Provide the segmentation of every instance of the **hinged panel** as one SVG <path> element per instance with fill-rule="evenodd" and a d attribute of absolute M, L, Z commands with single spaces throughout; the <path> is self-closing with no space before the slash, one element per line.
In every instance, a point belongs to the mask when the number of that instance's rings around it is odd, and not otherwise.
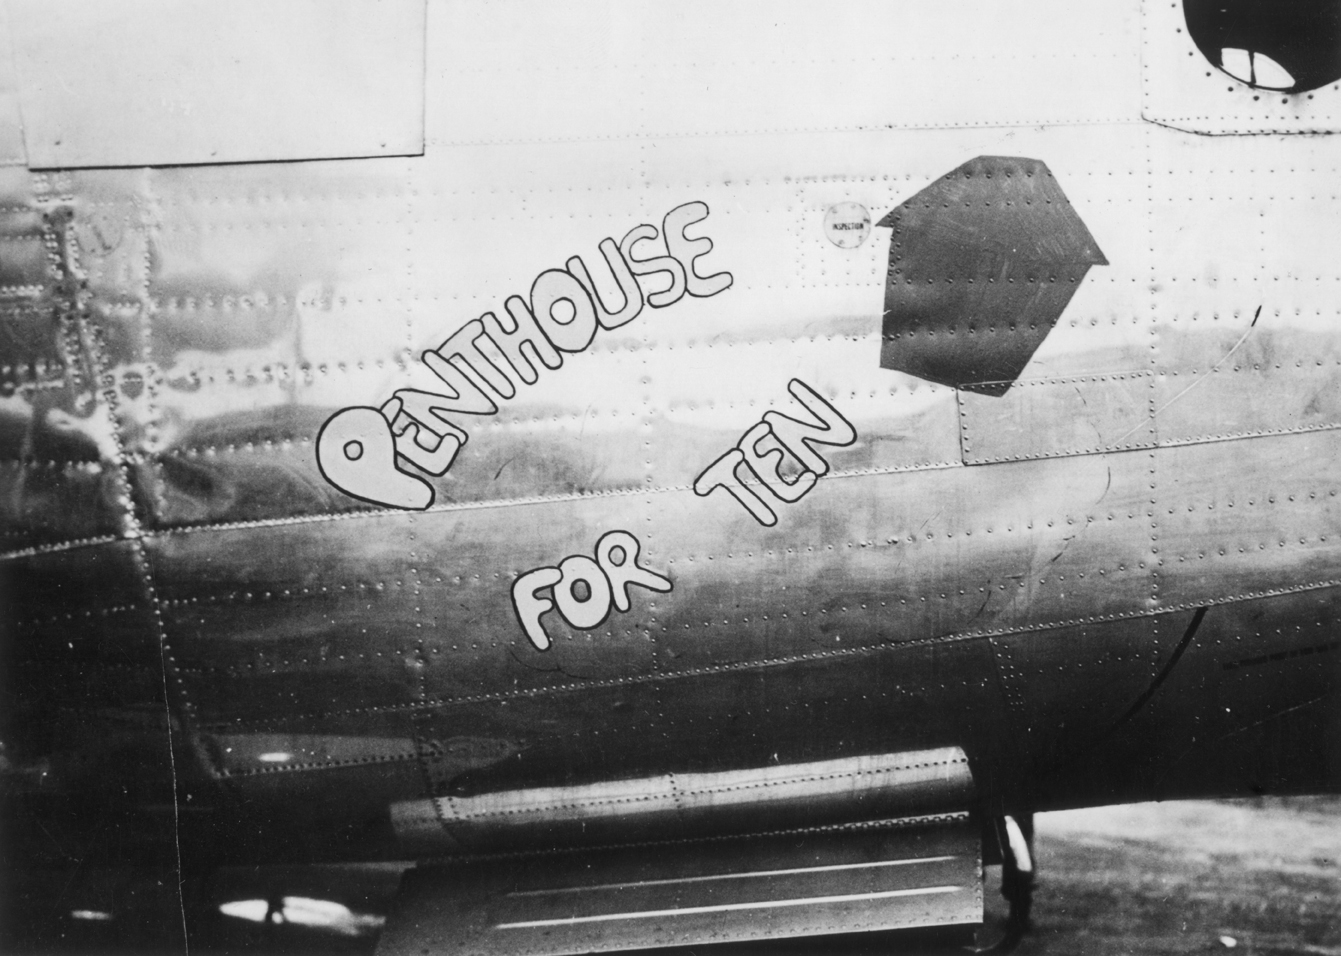
<path fill-rule="evenodd" d="M 378 945 L 381 956 L 417 956 L 424 952 L 448 952 L 462 956 L 535 956 L 974 923 L 982 919 L 981 865 L 978 828 L 966 812 L 946 815 L 780 833 L 753 838 L 695 841 L 551 855 L 479 860 L 417 869 L 406 874 L 398 902 Z"/>

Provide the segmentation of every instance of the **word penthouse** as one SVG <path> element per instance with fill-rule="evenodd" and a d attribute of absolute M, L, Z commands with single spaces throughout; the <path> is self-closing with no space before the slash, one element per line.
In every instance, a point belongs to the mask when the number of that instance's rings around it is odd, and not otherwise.
<path fill-rule="evenodd" d="M 400 388 L 379 409 L 363 406 L 345 408 L 326 421 L 317 438 L 317 462 L 325 479 L 349 495 L 375 503 L 410 509 L 428 508 L 435 493 L 428 481 L 399 466 L 400 459 L 431 476 L 445 475 L 468 436 L 447 414 L 488 415 L 498 410 L 490 391 L 507 400 L 516 394 L 516 381 L 534 385 L 542 367 L 555 371 L 562 366 L 563 353 L 583 352 L 592 342 L 598 329 L 615 329 L 635 319 L 647 304 L 660 309 L 679 301 L 686 294 L 707 298 L 732 286 L 729 271 L 701 277 L 695 270 L 694 261 L 714 248 L 710 238 L 685 236 L 685 229 L 707 218 L 707 204 L 692 201 L 672 209 L 663 219 L 660 244 L 656 227 L 646 223 L 633 228 L 618 245 L 608 237 L 597 245 L 623 298 L 617 306 L 604 301 L 581 257 L 568 258 L 565 269 L 547 269 L 532 284 L 529 303 L 518 295 L 506 298 L 504 319 L 490 312 L 465 324 L 435 349 L 423 352 L 422 361 L 445 385 L 443 393 Z M 665 276 L 650 282 L 667 287 L 645 293 L 637 277 Z M 482 339 L 492 346 L 494 356 L 480 347 Z M 498 354 L 506 361 L 506 370 L 495 358 Z"/>

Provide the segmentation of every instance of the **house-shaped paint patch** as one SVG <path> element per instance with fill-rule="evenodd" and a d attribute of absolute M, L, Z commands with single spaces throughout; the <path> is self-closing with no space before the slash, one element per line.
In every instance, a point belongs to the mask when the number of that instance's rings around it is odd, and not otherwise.
<path fill-rule="evenodd" d="M 1090 266 L 1108 262 L 1043 161 L 1027 158 L 982 156 L 965 163 L 889 212 L 877 225 L 892 228 L 885 296 L 880 365 L 936 382 L 990 395 L 1004 395 L 1059 318 Z"/>

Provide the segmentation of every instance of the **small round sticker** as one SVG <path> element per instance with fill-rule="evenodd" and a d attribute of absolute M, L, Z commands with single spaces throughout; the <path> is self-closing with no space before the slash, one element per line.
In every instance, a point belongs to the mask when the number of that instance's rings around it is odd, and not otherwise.
<path fill-rule="evenodd" d="M 824 223 L 825 236 L 838 247 L 847 249 L 856 248 L 864 242 L 870 232 L 871 222 L 870 215 L 864 206 L 855 202 L 843 202 L 830 207 L 825 216 Z"/>

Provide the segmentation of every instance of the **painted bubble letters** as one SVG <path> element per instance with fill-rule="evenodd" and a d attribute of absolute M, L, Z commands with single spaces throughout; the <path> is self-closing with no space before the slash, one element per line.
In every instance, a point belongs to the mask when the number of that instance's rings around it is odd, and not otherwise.
<path fill-rule="evenodd" d="M 738 477 L 741 467 L 754 479 L 754 487 L 762 486 L 776 499 L 786 503 L 794 503 L 807 494 L 828 470 L 828 463 L 815 449 L 815 445 L 850 446 L 856 442 L 856 430 L 835 408 L 799 379 L 791 379 L 787 390 L 813 416 L 812 421 L 803 421 L 771 410 L 764 413 L 763 420 L 748 429 L 735 446 L 712 463 L 694 482 L 694 492 L 704 497 L 722 488 L 735 498 L 761 525 L 774 526 L 778 517 L 767 499 Z M 791 453 L 802 464 L 802 470 L 792 478 L 782 474 L 783 449 Z M 768 446 L 765 440 L 771 440 L 782 448 Z"/>
<path fill-rule="evenodd" d="M 342 409 L 325 422 L 317 438 L 317 464 L 328 482 L 351 496 L 374 503 L 416 510 L 427 508 L 435 498 L 432 485 L 420 475 L 441 476 L 447 472 L 468 435 L 453 419 L 462 415 L 492 415 L 498 411 L 497 400 L 513 399 L 519 386 L 534 384 L 544 372 L 561 369 L 564 354 L 587 350 L 599 331 L 618 328 L 636 318 L 646 305 L 663 309 L 686 295 L 708 298 L 730 287 L 734 279 L 729 271 L 701 276 L 696 263 L 714 247 L 707 236 L 690 238 L 685 231 L 706 219 L 710 210 L 704 202 L 689 202 L 672 209 L 663 219 L 661 231 L 647 223 L 635 227 L 617 244 L 607 237 L 597 247 L 619 297 L 607 301 L 593 279 L 586 262 L 576 255 L 567 260 L 565 269 L 547 269 L 534 280 L 528 297 L 508 296 L 500 315 L 491 311 L 466 323 L 435 348 L 422 352 L 422 362 L 441 382 L 436 392 L 400 388 L 378 408 L 364 406 Z"/>
<path fill-rule="evenodd" d="M 568 624 L 582 631 L 600 626 L 607 618 L 612 606 L 623 614 L 631 608 L 627 588 L 631 584 L 659 592 L 670 592 L 673 586 L 670 579 L 637 564 L 641 543 L 628 531 L 612 531 L 601 537 L 596 546 L 594 559 L 585 555 L 574 555 L 564 558 L 557 567 L 540 567 L 519 575 L 512 586 L 512 603 L 518 619 L 529 640 L 540 651 L 548 650 L 551 642 L 540 618 L 555 608 Z"/>

